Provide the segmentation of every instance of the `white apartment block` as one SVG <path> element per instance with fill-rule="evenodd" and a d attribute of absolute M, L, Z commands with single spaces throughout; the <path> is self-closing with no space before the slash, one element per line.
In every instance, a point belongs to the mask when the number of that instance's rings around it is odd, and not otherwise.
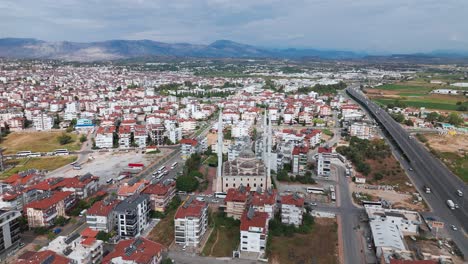
<path fill-rule="evenodd" d="M 101 263 L 103 255 L 103 241 L 94 239 L 87 239 L 82 237 L 77 233 L 67 236 L 59 236 L 55 239 L 49 242 L 47 246 L 41 249 L 41 251 L 48 250 L 52 251 L 58 254 L 68 258 L 75 264 L 90 264 Z"/>
<path fill-rule="evenodd" d="M 197 247 L 202 239 L 207 229 L 208 223 L 208 207 L 206 203 L 201 201 L 193 200 L 187 200 L 180 206 L 176 213 L 174 218 L 175 230 L 175 243 L 181 245 L 185 245 L 191 247 Z"/>
<path fill-rule="evenodd" d="M 372 130 L 369 124 L 365 123 L 357 122 L 353 122 L 350 126 L 350 136 L 355 136 L 361 139 L 370 139 L 372 136 Z"/>
<path fill-rule="evenodd" d="M 95 138 L 95 143 L 97 148 L 112 148 L 113 146 L 113 140 L 114 136 L 113 133 L 115 132 L 115 128 L 116 127 L 113 126 L 109 127 L 99 127 Z"/>
<path fill-rule="evenodd" d="M 244 212 L 241 219 L 240 236 L 240 250 L 242 251 L 260 253 L 264 253 L 266 245 L 268 230 L 268 213 L 264 212 L 258 212 L 251 208 Z"/>
<path fill-rule="evenodd" d="M 302 223 L 303 216 L 304 210 L 304 198 L 301 198 L 295 195 L 287 195 L 281 197 L 281 222 L 284 224 L 291 224 L 297 226 L 301 225 Z"/>
<path fill-rule="evenodd" d="M 44 131 L 51 130 L 54 124 L 54 118 L 51 116 L 47 114 L 43 113 L 37 115 L 34 115 L 32 118 L 33 127 L 38 131 Z"/>
<path fill-rule="evenodd" d="M 317 174 L 318 176 L 329 177 L 331 172 L 331 162 L 332 156 L 331 149 L 321 148 L 321 146 L 318 150 L 318 154 L 315 155 L 316 162 Z"/>

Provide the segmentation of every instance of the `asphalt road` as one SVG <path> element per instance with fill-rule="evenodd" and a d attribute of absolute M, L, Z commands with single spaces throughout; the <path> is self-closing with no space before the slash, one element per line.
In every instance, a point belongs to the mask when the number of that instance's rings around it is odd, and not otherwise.
<path fill-rule="evenodd" d="M 463 182 L 455 175 L 438 159 L 430 153 L 415 139 L 396 122 L 387 112 L 371 101 L 361 92 L 355 87 L 348 87 L 346 90 L 349 95 L 368 110 L 385 129 L 400 149 L 403 154 L 407 157 L 405 167 L 413 170 L 408 170 L 408 174 L 416 187 L 424 197 L 432 210 L 445 224 L 445 228 L 447 232 L 457 244 L 466 257 L 468 254 L 468 240 L 466 234 L 468 230 L 468 210 L 467 185 Z M 449 198 L 459 205 L 459 209 L 452 210 L 448 208 L 446 202 Z M 457 189 L 464 191 L 464 197 L 459 197 L 456 193 Z M 428 194 L 423 191 L 425 185 L 431 188 L 431 193 Z M 450 228 L 450 224 L 459 227 L 459 231 L 455 231 Z"/>

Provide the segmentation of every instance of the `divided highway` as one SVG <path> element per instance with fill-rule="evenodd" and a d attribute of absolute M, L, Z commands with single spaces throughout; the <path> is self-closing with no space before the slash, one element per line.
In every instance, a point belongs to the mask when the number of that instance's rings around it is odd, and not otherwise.
<path fill-rule="evenodd" d="M 435 157 L 421 144 L 417 140 L 412 138 L 408 132 L 403 129 L 388 113 L 366 97 L 357 87 L 349 87 L 345 90 L 350 96 L 368 110 L 385 129 L 407 159 L 408 163 L 408 167 L 412 168 L 408 172 L 416 187 L 424 197 L 437 217 L 437 219 L 445 223 L 445 227 L 447 231 L 465 255 L 468 256 L 468 239 L 464 232 L 468 232 L 468 190 L 467 185 L 449 170 L 439 159 Z M 450 199 L 459 205 L 458 209 L 451 210 L 445 202 Z M 431 193 L 425 193 L 422 186 L 427 186 L 431 188 Z M 464 192 L 463 198 L 457 195 L 457 189 Z M 458 227 L 460 231 L 455 231 L 451 229 L 451 225 Z"/>

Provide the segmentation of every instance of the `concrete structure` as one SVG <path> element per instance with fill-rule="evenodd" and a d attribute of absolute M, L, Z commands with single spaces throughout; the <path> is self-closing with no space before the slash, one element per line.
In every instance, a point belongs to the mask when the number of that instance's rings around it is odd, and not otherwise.
<path fill-rule="evenodd" d="M 30 228 L 39 227 L 48 227 L 53 226 L 57 217 L 61 216 L 66 217 L 66 210 L 70 209 L 74 205 L 76 201 L 74 196 L 72 192 L 55 192 L 51 196 L 44 199 L 32 202 L 24 206 L 28 220 L 28 224 Z"/>
<path fill-rule="evenodd" d="M 181 155 L 182 159 L 186 159 L 190 158 L 191 155 L 197 153 L 198 151 L 198 141 L 194 139 L 182 139 L 180 140 L 181 150 Z"/>
<path fill-rule="evenodd" d="M 105 257 L 101 263 L 105 264 L 160 264 L 163 258 L 163 254 L 167 249 L 163 245 L 141 237 L 139 237 L 134 239 L 122 240 L 115 246 L 114 250 Z"/>
<path fill-rule="evenodd" d="M 120 201 L 116 200 L 102 200 L 95 203 L 87 210 L 86 215 L 86 221 L 89 227 L 90 228 L 97 231 L 103 231 L 108 233 L 113 231 L 116 223 L 115 218 L 114 209 Z"/>
<path fill-rule="evenodd" d="M 18 211 L 10 211 L 0 210 L 0 232 L 1 230 L 0 239 L 1 243 L 0 244 L 0 255 L 7 251 L 11 247 L 17 246 L 20 240 L 20 228 L 18 218 L 21 217 L 21 213 Z"/>
<path fill-rule="evenodd" d="M 171 201 L 174 197 L 176 192 L 175 182 L 164 182 L 162 183 L 160 182 L 155 184 L 151 184 L 144 189 L 142 193 L 149 195 L 150 199 L 151 210 L 162 212 L 164 212 L 166 208 Z"/>
<path fill-rule="evenodd" d="M 117 205 L 114 211 L 117 221 L 117 232 L 120 237 L 125 239 L 139 236 L 148 225 L 149 217 L 150 205 L 149 196 L 145 194 L 138 194 L 140 195 L 135 195 L 126 199 Z"/>
<path fill-rule="evenodd" d="M 175 233 L 175 243 L 181 245 L 185 245 L 191 247 L 197 247 L 202 239 L 207 229 L 208 225 L 208 207 L 206 203 L 201 201 L 193 200 L 190 197 L 188 201 L 187 199 L 178 209 L 174 217 Z"/>
<path fill-rule="evenodd" d="M 113 140 L 115 131 L 115 127 L 114 126 L 111 126 L 107 127 L 99 127 L 97 130 L 95 138 L 95 144 L 97 148 L 112 148 L 113 146 Z"/>
<path fill-rule="evenodd" d="M 67 236 L 59 236 L 53 240 L 49 242 L 49 244 L 41 250 L 49 250 L 68 258 L 74 263 L 79 264 L 94 264 L 101 263 L 103 254 L 103 241 L 92 238 L 85 238 L 81 236 L 77 233 Z"/>
<path fill-rule="evenodd" d="M 317 174 L 318 176 L 329 177 L 331 172 L 331 160 L 333 157 L 331 148 L 327 148 L 319 147 L 318 152 L 319 153 L 315 155 L 316 162 Z"/>
<path fill-rule="evenodd" d="M 349 129 L 350 133 L 350 136 L 355 136 L 361 139 L 371 139 L 372 137 L 372 130 L 370 125 L 366 123 L 360 122 L 352 122 Z"/>
<path fill-rule="evenodd" d="M 42 114 L 34 115 L 32 119 L 33 127 L 38 131 L 44 131 L 51 130 L 54 124 L 54 117 L 44 113 L 40 113 Z"/>
<path fill-rule="evenodd" d="M 298 226 L 302 224 L 303 215 L 304 211 L 304 199 L 294 194 L 295 195 L 286 195 L 281 197 L 281 222 L 284 224 L 292 224 Z"/>
<path fill-rule="evenodd" d="M 295 146 L 292 153 L 292 170 L 293 174 L 297 175 L 304 176 L 307 169 L 308 155 L 309 148 L 308 147 L 300 146 Z"/>
<path fill-rule="evenodd" d="M 242 185 L 236 189 L 232 188 L 227 191 L 226 197 L 224 200 L 226 207 L 225 211 L 228 217 L 231 217 L 235 219 L 240 219 L 247 206 L 250 196 L 250 187 L 246 187 Z"/>

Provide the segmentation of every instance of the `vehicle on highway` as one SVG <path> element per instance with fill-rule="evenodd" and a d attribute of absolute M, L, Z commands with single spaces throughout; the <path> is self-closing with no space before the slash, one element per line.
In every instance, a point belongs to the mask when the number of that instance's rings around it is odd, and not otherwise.
<path fill-rule="evenodd" d="M 201 202 L 205 201 L 205 198 L 201 197 L 197 197 L 196 199 L 197 201 L 201 201 Z"/>
<path fill-rule="evenodd" d="M 446 203 L 448 207 L 452 210 L 456 209 L 455 208 L 455 205 L 453 201 L 451 200 L 447 200 Z"/>
<path fill-rule="evenodd" d="M 454 205 L 456 209 L 459 209 L 459 206 L 456 202 Z"/>
<path fill-rule="evenodd" d="M 78 164 L 74 164 L 76 165 L 73 165 L 73 169 L 76 170 L 81 170 L 82 169 L 81 165 Z"/>
<path fill-rule="evenodd" d="M 178 162 L 175 162 L 171 165 L 171 169 L 174 169 L 176 166 L 177 168 Z"/>
<path fill-rule="evenodd" d="M 457 190 L 457 194 L 460 198 L 461 197 L 463 196 L 463 192 L 461 190 Z"/>
<path fill-rule="evenodd" d="M 109 184 L 113 183 L 113 179 L 111 178 L 112 179 L 109 179 L 105 182 Z"/>
<path fill-rule="evenodd" d="M 455 225 L 451 225 L 452 230 L 457 231 L 458 229 Z"/>
<path fill-rule="evenodd" d="M 413 171 L 413 167 L 412 169 L 410 166 L 409 171 Z"/>
<path fill-rule="evenodd" d="M 431 189 L 427 186 L 424 186 L 425 193 L 431 193 Z"/>
<path fill-rule="evenodd" d="M 325 193 L 325 192 L 324 188 L 310 187 L 306 187 L 307 194 L 308 193 L 321 194 Z"/>

